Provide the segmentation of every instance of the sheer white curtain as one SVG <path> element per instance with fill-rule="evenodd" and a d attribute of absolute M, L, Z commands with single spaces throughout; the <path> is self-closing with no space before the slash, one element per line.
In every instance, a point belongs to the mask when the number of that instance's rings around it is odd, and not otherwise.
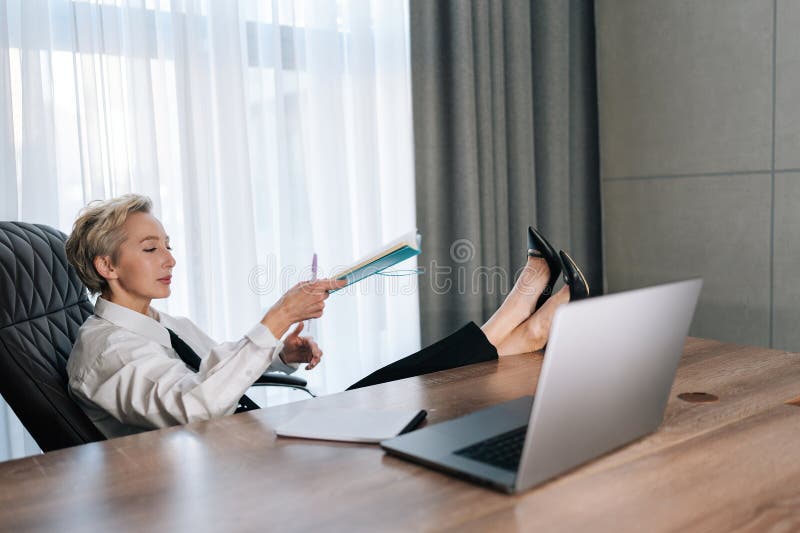
<path fill-rule="evenodd" d="M 172 241 L 177 261 L 171 298 L 153 303 L 170 313 L 189 316 L 218 340 L 235 339 L 248 329 L 290 284 L 309 277 L 312 254 L 318 252 L 321 276 L 415 227 L 407 15 L 406 0 L 243 0 L 239 1 L 143 0 L 0 0 L 0 162 L 0 219 L 50 224 L 68 233 L 77 211 L 88 201 L 133 192 L 150 195 Z M 321 367 L 304 374 L 319 392 L 338 392 L 370 371 L 419 348 L 418 308 L 415 277 L 374 277 L 328 299 L 325 316 L 311 326 L 325 353 Z M 31 450 L 5 405 L 0 420 L 0 457 L 18 456 Z M 285 401 L 287 397 L 260 398 L 264 401 Z"/>

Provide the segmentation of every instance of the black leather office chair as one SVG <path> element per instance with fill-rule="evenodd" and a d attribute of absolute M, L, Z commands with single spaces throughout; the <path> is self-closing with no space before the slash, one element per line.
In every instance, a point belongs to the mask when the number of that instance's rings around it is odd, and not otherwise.
<path fill-rule="evenodd" d="M 46 225 L 17 222 L 0 222 L 0 393 L 44 452 L 105 439 L 67 393 L 66 364 L 79 328 L 93 310 L 87 290 L 67 261 L 64 246 L 66 235 Z M 306 387 L 306 380 L 282 374 L 269 373 L 263 375 L 256 384 L 296 388 L 313 395 Z"/>

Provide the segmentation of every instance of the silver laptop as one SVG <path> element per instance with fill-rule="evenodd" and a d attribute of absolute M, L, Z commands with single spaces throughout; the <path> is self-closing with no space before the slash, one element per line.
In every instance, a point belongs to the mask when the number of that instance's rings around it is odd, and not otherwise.
<path fill-rule="evenodd" d="M 518 398 L 453 420 L 433 425 L 382 442 L 381 446 L 390 453 L 510 493 L 528 489 L 656 430 L 661 422 L 702 284 L 701 278 L 587 299 L 562 306 L 555 315 L 535 395 Z"/>

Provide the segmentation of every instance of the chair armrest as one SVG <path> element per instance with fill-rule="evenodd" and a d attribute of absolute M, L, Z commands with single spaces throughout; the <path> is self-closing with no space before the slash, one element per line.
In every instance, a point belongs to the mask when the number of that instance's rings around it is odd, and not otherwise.
<path fill-rule="evenodd" d="M 266 372 L 257 379 L 253 386 L 272 385 L 279 385 L 302 388 L 306 387 L 307 383 L 305 379 L 298 377 L 276 372 Z"/>

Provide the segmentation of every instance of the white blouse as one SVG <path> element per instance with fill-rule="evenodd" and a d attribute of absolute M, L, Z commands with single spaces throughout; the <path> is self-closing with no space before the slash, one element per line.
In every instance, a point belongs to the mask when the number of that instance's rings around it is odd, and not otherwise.
<path fill-rule="evenodd" d="M 111 438 L 158 428 L 204 420 L 233 413 L 241 396 L 266 370 L 292 373 L 298 365 L 286 365 L 278 356 L 283 346 L 263 324 L 257 323 L 240 341 L 218 344 L 187 318 L 173 317 L 150 307 L 147 316 L 98 297 L 94 316 L 89 317 L 80 329 L 67 364 L 70 394 L 92 421 L 106 437 Z M 203 361 L 196 373 L 182 361 L 171 345 L 169 333 L 166 328 L 170 328 L 195 351 Z"/>

